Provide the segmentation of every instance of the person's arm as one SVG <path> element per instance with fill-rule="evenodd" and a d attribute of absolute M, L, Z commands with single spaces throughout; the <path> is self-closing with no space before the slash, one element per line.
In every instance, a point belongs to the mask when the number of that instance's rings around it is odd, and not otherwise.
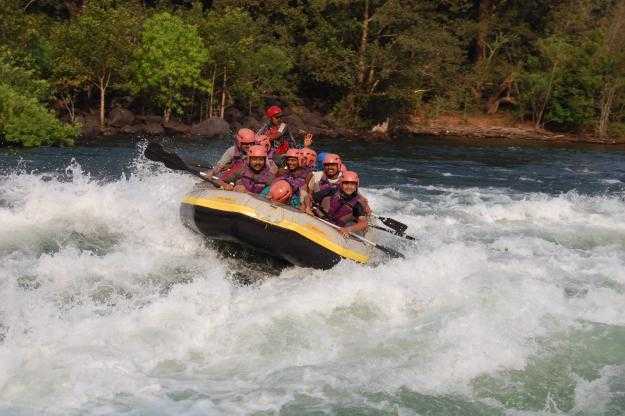
<path fill-rule="evenodd" d="M 358 203 L 353 207 L 352 214 L 356 220 L 356 223 L 348 226 L 343 227 L 338 231 L 343 237 L 347 237 L 352 233 L 356 233 L 367 230 L 368 224 L 368 220 L 367 213 L 364 207 L 359 203 Z"/>
<path fill-rule="evenodd" d="M 226 166 L 232 162 L 234 156 L 235 150 L 233 145 L 227 149 L 221 157 L 215 164 L 212 169 L 205 171 L 207 176 L 212 176 L 220 172 Z"/>

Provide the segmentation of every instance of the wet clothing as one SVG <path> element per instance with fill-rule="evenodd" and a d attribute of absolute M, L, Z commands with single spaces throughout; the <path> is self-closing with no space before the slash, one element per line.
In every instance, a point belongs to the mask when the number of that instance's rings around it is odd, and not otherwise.
<path fill-rule="evenodd" d="M 266 165 L 260 172 L 255 172 L 248 166 L 237 176 L 236 185 L 243 185 L 248 192 L 257 194 L 261 193 L 266 186 L 270 185 L 273 180 L 275 175 L 271 171 L 270 166 Z"/>
<path fill-rule="evenodd" d="M 357 192 L 351 195 L 346 195 L 340 190 L 328 188 L 314 193 L 312 197 L 314 202 L 320 209 L 326 219 L 340 227 L 345 227 L 357 223 L 359 218 L 368 216 L 370 212 L 368 205 L 367 200 Z"/>
<path fill-rule="evenodd" d="M 297 145 L 293 136 L 290 132 L 285 122 L 284 127 L 280 132 L 280 126 L 276 126 L 271 123 L 271 121 L 267 121 L 257 132 L 258 135 L 262 134 L 266 135 L 271 139 L 272 147 L 277 155 L 281 155 L 287 152 L 288 149 L 292 147 L 295 148 Z"/>

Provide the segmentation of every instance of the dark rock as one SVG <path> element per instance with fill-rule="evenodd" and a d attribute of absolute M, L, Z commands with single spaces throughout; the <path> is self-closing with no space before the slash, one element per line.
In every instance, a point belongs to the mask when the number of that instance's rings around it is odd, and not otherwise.
<path fill-rule="evenodd" d="M 243 118 L 244 118 L 244 114 L 238 109 L 234 107 L 228 107 L 224 112 L 224 118 L 228 123 L 232 124 L 238 122 L 240 123 Z"/>
<path fill-rule="evenodd" d="M 186 135 L 190 134 L 191 130 L 191 126 L 185 124 L 174 120 L 169 120 L 171 121 L 162 123 L 162 125 L 166 133 L 172 135 Z"/>
<path fill-rule="evenodd" d="M 160 124 L 162 120 L 162 117 L 153 115 L 149 115 L 145 116 L 136 116 L 135 120 L 137 123 L 142 122 L 146 124 L 154 123 L 158 123 Z"/>
<path fill-rule="evenodd" d="M 145 131 L 147 134 L 154 135 L 161 135 L 165 133 L 164 127 L 160 124 L 160 120 L 158 123 L 152 122 L 146 122 L 145 127 Z"/>
<path fill-rule="evenodd" d="M 230 126 L 227 121 L 220 118 L 210 118 L 199 123 L 195 124 L 191 126 L 191 134 L 196 136 L 211 137 L 216 137 L 221 136 L 227 134 L 230 130 Z"/>
<path fill-rule="evenodd" d="M 109 125 L 115 127 L 122 127 L 133 124 L 135 119 L 135 115 L 130 111 L 126 109 L 117 107 L 111 110 L 109 117 Z"/>
<path fill-rule="evenodd" d="M 263 123 L 259 120 L 256 118 L 252 116 L 246 116 L 241 122 L 241 123 L 240 127 L 243 127 L 251 129 L 255 131 L 257 131 L 261 127 Z"/>
<path fill-rule="evenodd" d="M 145 126 L 143 125 L 139 125 L 135 124 L 133 125 L 128 125 L 124 126 L 120 129 L 120 133 L 125 134 L 138 134 L 144 132 Z"/>

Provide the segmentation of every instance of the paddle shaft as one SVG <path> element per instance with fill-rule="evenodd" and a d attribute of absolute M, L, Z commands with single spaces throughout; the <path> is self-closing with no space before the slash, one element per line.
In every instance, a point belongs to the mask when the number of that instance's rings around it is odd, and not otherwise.
<path fill-rule="evenodd" d="M 399 257 L 404 258 L 403 254 L 384 246 L 380 245 L 361 236 L 357 234 L 349 232 L 349 235 L 354 238 L 364 243 L 368 244 L 377 248 L 392 257 L 398 258 Z M 338 230 L 342 228 L 336 225 L 330 222 L 319 217 L 315 217 L 320 221 L 333 228 Z"/>

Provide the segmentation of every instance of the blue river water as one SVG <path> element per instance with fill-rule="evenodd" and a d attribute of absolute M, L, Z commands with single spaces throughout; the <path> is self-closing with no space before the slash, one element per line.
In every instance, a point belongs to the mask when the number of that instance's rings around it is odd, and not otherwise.
<path fill-rule="evenodd" d="M 277 269 L 216 251 L 202 238 L 183 227 L 178 217 L 179 202 L 196 178 L 167 169 L 140 156 L 146 142 L 108 142 L 99 147 L 0 149 L 0 414 L 19 415 L 171 415 L 601 415 L 625 415 L 625 148 L 499 142 L 477 143 L 444 139 L 408 137 L 390 142 L 341 141 L 315 143 L 317 148 L 340 153 L 348 167 L 360 173 L 362 189 L 376 213 L 406 222 L 416 243 L 390 236 L 383 241 L 407 257 L 366 266 L 343 261 L 328 272 L 294 267 Z M 182 155 L 211 163 L 229 145 L 225 140 L 201 141 L 163 140 Z M 253 285 L 241 285 L 236 278 L 242 273 L 258 277 Z"/>

